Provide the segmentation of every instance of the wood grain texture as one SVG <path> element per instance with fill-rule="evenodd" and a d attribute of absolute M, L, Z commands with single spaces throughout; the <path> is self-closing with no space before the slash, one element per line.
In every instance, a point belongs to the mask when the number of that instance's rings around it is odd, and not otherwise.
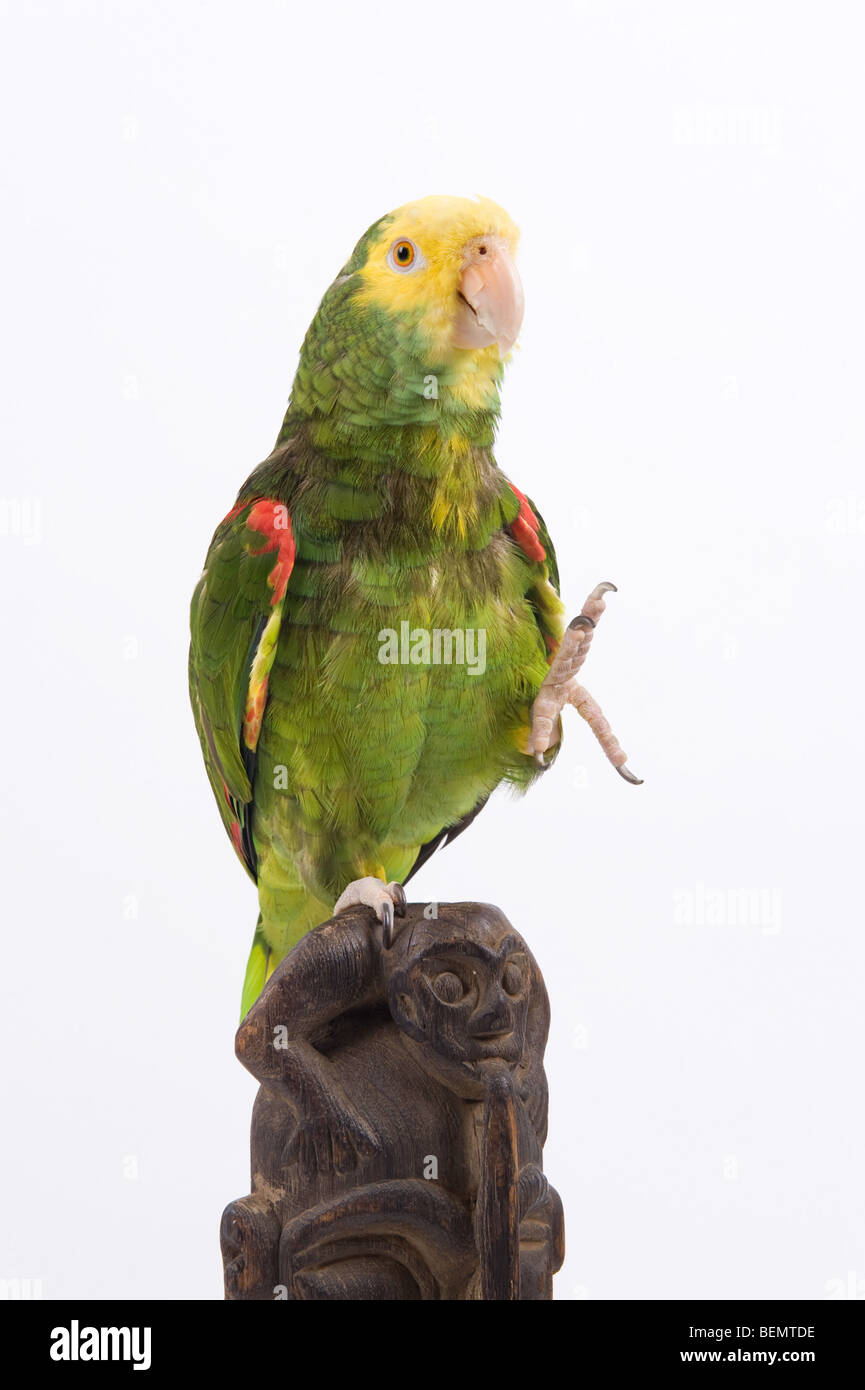
<path fill-rule="evenodd" d="M 252 1194 L 230 1204 L 223 1216 L 221 1236 L 227 1299 L 344 1300 L 544 1300 L 552 1297 L 552 1276 L 564 1260 L 562 1203 L 543 1175 L 542 1154 L 547 1124 L 547 1087 L 542 1062 L 549 1024 L 548 997 L 538 968 L 523 939 L 495 906 L 468 903 L 408 906 L 390 950 L 383 949 L 380 926 L 366 907 L 345 912 L 305 936 L 283 960 L 237 1032 L 236 1054 L 261 1084 L 253 1111 L 251 1142 Z"/>

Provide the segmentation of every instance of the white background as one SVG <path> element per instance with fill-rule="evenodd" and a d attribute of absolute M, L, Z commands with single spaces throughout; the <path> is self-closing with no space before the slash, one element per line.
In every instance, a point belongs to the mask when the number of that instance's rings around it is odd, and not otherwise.
<path fill-rule="evenodd" d="M 185 692 L 188 604 L 213 528 L 277 434 L 305 326 L 359 235 L 380 214 L 426 192 L 489 194 L 522 225 L 521 267 L 528 303 L 522 346 L 506 382 L 498 462 L 537 503 L 554 533 L 569 610 L 603 577 L 617 583 L 584 673 L 646 784 L 633 789 L 617 778 L 575 713 L 556 770 L 522 803 L 501 795 L 464 837 L 418 876 L 416 898 L 494 900 L 530 940 L 552 992 L 550 1177 L 564 1199 L 569 1244 L 557 1298 L 806 1297 L 864 1294 L 862 931 L 863 245 L 861 14 L 854 3 L 303 4 L 19 3 L 0 9 L 3 238 L 2 604 L 3 608 L 2 1278 L 41 1279 L 44 1296 L 221 1297 L 218 1221 L 225 1203 L 248 1192 L 247 1128 L 255 1085 L 233 1058 L 233 1032 L 257 903 L 223 833 L 205 776 Z"/>

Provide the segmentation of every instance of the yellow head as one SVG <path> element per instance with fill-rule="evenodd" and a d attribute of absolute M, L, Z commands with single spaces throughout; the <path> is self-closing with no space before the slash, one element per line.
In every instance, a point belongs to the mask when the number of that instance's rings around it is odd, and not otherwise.
<path fill-rule="evenodd" d="M 404 206 L 377 222 L 360 242 L 349 265 L 358 282 L 353 301 L 407 318 L 424 340 L 428 353 L 438 358 L 493 349 L 495 358 L 506 355 L 516 340 L 523 317 L 524 296 L 514 261 L 519 232 L 507 213 L 491 200 L 430 196 Z"/>

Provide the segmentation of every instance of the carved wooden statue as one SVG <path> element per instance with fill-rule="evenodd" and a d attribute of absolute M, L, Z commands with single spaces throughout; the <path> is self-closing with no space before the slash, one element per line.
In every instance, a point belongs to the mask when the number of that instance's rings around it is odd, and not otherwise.
<path fill-rule="evenodd" d="M 353 908 L 306 935 L 281 963 L 237 1032 L 237 1056 L 261 1083 L 251 1122 L 252 1193 L 226 1208 L 221 1231 L 226 1298 L 268 1300 L 550 1299 L 553 1275 L 564 1260 L 562 1204 L 541 1170 L 547 1123 L 547 1086 L 542 1062 L 549 1024 L 549 1002 L 540 972 L 524 941 L 495 906 L 440 903 L 435 910 L 409 904 L 388 950 L 371 909 Z"/>

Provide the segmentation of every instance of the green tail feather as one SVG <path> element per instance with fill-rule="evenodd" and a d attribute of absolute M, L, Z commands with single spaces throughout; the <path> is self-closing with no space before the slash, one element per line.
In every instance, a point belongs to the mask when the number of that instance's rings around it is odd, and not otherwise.
<path fill-rule="evenodd" d="M 265 940 L 262 929 L 262 920 L 259 916 L 247 965 L 242 993 L 241 1022 L 258 997 L 275 965 L 272 949 Z"/>

